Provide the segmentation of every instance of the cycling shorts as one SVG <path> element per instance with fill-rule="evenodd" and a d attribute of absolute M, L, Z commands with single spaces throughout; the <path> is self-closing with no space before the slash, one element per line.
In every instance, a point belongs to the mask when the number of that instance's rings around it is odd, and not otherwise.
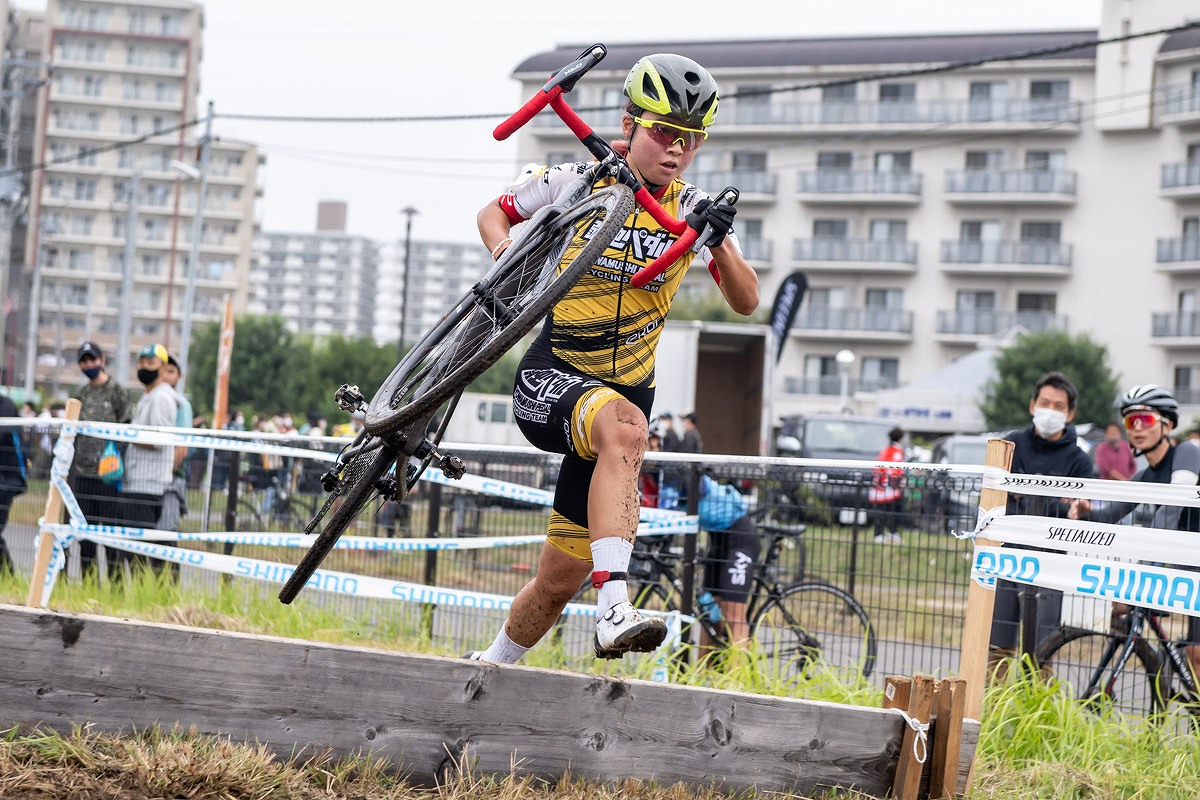
<path fill-rule="evenodd" d="M 548 542 L 569 555 L 584 561 L 591 561 L 587 513 L 588 497 L 596 456 L 592 443 L 592 425 L 601 409 L 614 400 L 625 398 L 648 414 L 653 401 L 653 387 L 628 387 L 610 383 L 582 374 L 536 344 L 525 354 L 518 368 L 513 397 L 514 416 L 523 434 L 530 443 L 542 450 L 564 455 L 556 484 L 552 515 L 547 537 Z"/>
<path fill-rule="evenodd" d="M 708 554 L 705 566 L 704 587 L 719 599 L 746 603 L 753 583 L 754 571 L 760 557 L 760 539 L 752 519 L 748 516 L 742 516 L 724 531 L 708 531 Z"/>

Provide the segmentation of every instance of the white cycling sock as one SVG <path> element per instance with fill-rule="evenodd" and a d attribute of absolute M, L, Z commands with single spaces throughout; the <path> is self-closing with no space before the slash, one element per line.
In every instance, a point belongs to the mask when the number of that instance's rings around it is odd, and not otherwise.
<path fill-rule="evenodd" d="M 633 547 L 633 543 L 619 537 L 607 537 L 590 542 L 594 570 L 615 573 L 627 573 Z M 601 617 L 615 604 L 628 601 L 628 592 L 626 580 L 609 580 L 597 589 L 597 609 Z"/>
<path fill-rule="evenodd" d="M 492 645 L 481 653 L 480 660 L 491 663 L 502 664 L 511 664 L 515 663 L 528 652 L 530 648 L 522 646 L 512 641 L 506 633 L 506 623 L 502 625 Z"/>

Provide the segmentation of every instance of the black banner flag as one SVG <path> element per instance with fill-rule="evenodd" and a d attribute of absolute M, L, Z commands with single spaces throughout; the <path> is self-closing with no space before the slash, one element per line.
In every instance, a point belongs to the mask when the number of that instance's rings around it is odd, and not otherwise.
<path fill-rule="evenodd" d="M 789 332 L 808 286 L 807 278 L 803 272 L 797 271 L 787 277 L 778 288 L 773 304 L 769 322 L 777 341 L 776 364 L 780 360 Z"/>

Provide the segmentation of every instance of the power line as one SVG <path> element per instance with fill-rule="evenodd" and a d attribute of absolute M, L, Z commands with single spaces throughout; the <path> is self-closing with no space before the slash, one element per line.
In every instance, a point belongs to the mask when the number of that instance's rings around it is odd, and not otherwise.
<path fill-rule="evenodd" d="M 1101 39 L 1096 38 L 996 55 L 956 61 L 934 66 L 883 72 L 866 73 L 850 77 L 781 87 L 759 89 L 728 95 L 729 99 L 740 97 L 759 96 L 916 76 L 967 69 L 991 63 L 1026 60 L 1104 45 L 1125 42 L 1147 37 L 1170 34 L 1200 27 L 1200 19 L 1180 25 Z M 387 116 L 380 115 L 364 116 L 267 115 L 257 114 L 221 113 L 220 117 L 237 120 L 271 122 L 336 123 L 399 123 L 460 121 L 509 118 L 512 112 L 423 116 L 419 115 Z M 575 109 L 582 113 L 611 111 L 621 106 L 603 106 Z"/>

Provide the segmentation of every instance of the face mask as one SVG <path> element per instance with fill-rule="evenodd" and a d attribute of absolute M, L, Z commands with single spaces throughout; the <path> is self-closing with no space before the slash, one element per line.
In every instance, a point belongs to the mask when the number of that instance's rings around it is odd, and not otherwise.
<path fill-rule="evenodd" d="M 140 368 L 137 371 L 138 380 L 144 385 L 148 386 L 156 381 L 159 376 L 159 370 L 152 370 Z"/>
<path fill-rule="evenodd" d="M 89 381 L 94 380 L 99 375 L 102 370 L 99 366 L 82 369 L 82 373 L 86 376 Z"/>
<path fill-rule="evenodd" d="M 1118 436 L 1118 438 L 1108 438 L 1107 441 L 1109 445 L 1116 447 L 1121 440 Z"/>
<path fill-rule="evenodd" d="M 1065 428 L 1067 414 L 1053 409 L 1040 407 L 1034 409 L 1032 418 L 1036 433 L 1045 438 L 1056 436 Z"/>

